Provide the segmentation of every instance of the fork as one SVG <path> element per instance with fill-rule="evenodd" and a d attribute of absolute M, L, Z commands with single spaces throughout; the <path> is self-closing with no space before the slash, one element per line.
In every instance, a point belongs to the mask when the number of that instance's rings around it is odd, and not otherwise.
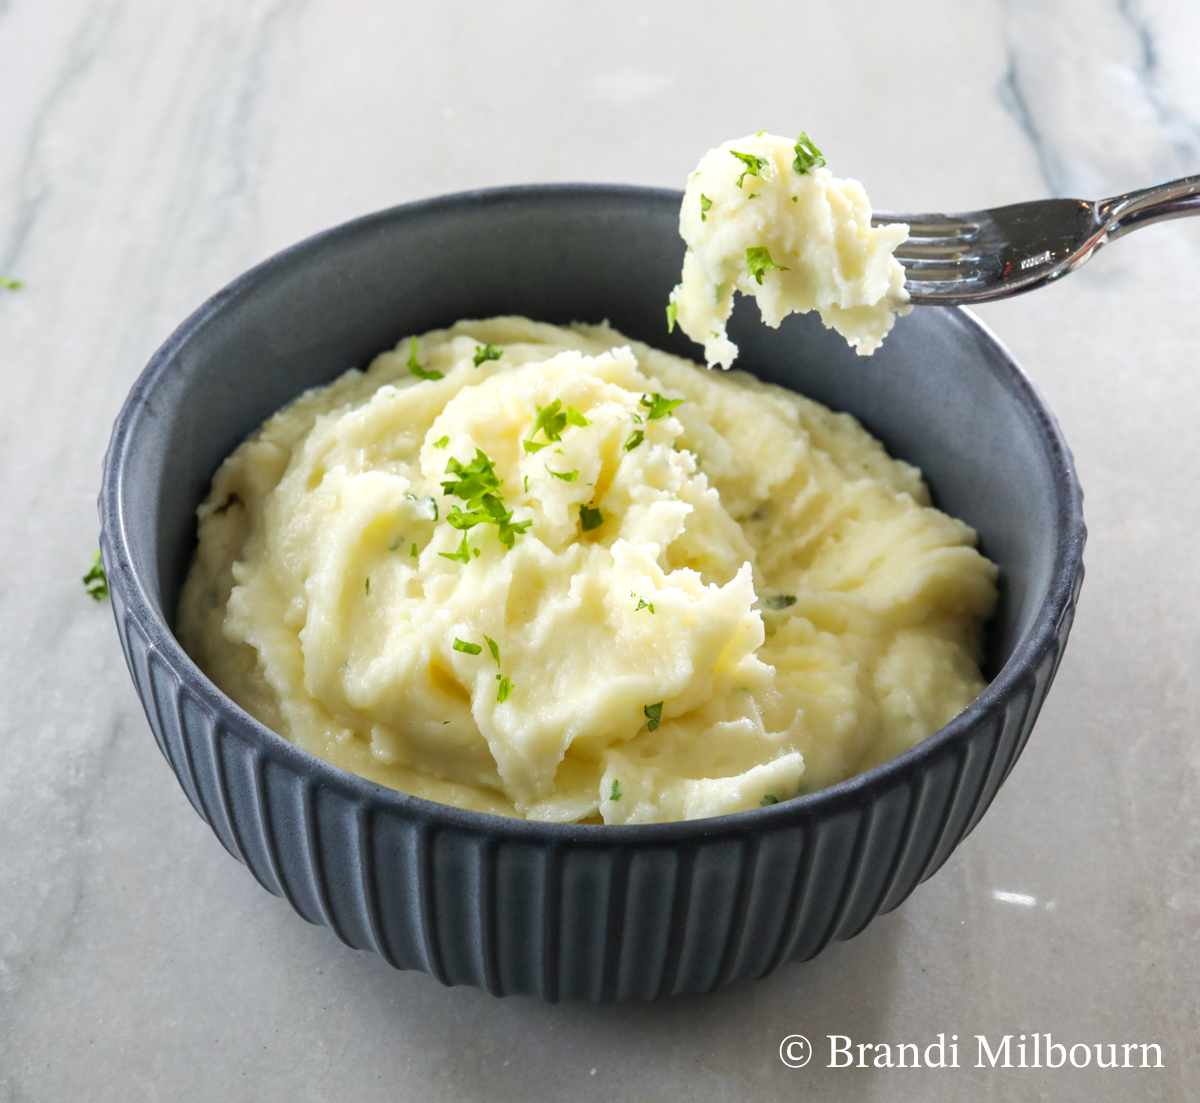
<path fill-rule="evenodd" d="M 906 270 L 906 288 L 914 305 L 958 305 L 988 301 L 1028 291 L 1068 274 L 1089 259 L 1101 246 L 1145 225 L 1200 212 L 1200 176 L 1192 176 L 1102 200 L 1049 199 L 957 214 L 874 212 L 873 224 L 908 223 L 910 236 L 894 253 Z"/>

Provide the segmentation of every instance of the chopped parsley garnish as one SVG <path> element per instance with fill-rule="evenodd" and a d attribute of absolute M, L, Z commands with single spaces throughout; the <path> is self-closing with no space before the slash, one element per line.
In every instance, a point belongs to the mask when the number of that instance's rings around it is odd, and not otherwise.
<path fill-rule="evenodd" d="M 798 202 L 798 196 L 793 196 L 792 195 L 791 200 L 794 204 Z"/>
<path fill-rule="evenodd" d="M 0 288 L 15 291 L 19 290 L 24 286 L 23 281 L 15 279 L 0 277 Z"/>
<path fill-rule="evenodd" d="M 764 607 L 774 610 L 782 610 L 787 608 L 796 604 L 797 599 L 795 595 L 781 594 L 766 596 L 763 600 Z"/>
<path fill-rule="evenodd" d="M 641 430 L 636 430 L 628 437 L 623 446 L 625 451 L 631 451 L 639 446 L 644 441 L 644 432 Z"/>
<path fill-rule="evenodd" d="M 568 423 L 582 428 L 592 423 L 576 408 L 568 406 L 564 412 L 560 399 L 556 399 L 546 407 L 537 406 L 537 415 L 523 444 L 525 451 L 535 452 L 546 446 L 546 443 L 534 443 L 533 439 L 539 431 L 544 433 L 547 442 L 559 442 L 563 431 Z"/>
<path fill-rule="evenodd" d="M 671 333 L 675 327 L 677 315 L 677 304 L 673 301 L 666 304 L 666 315 L 668 323 L 668 332 Z"/>
<path fill-rule="evenodd" d="M 703 194 L 700 197 L 702 222 L 707 220 L 707 213 L 711 208 L 713 201 Z"/>
<path fill-rule="evenodd" d="M 389 551 L 396 551 L 404 542 L 404 536 L 397 536 L 388 542 L 387 546 Z"/>
<path fill-rule="evenodd" d="M 752 154 L 748 154 L 730 150 L 731 155 L 741 161 L 746 167 L 737 181 L 737 186 L 741 188 L 745 175 L 753 175 L 759 178 L 761 170 L 767 166 L 768 160 Z"/>
<path fill-rule="evenodd" d="M 651 614 L 655 612 L 653 604 L 631 591 L 631 596 L 638 597 L 638 604 L 635 610 L 635 612 L 639 611 L 644 608 L 648 608 Z"/>
<path fill-rule="evenodd" d="M 593 530 L 603 524 L 603 517 L 599 509 L 584 505 L 580 506 L 580 517 L 581 529 L 585 532 Z"/>
<path fill-rule="evenodd" d="M 760 193 L 751 193 L 747 198 L 751 200 L 760 197 Z"/>
<path fill-rule="evenodd" d="M 498 643 L 484 634 L 484 639 L 492 656 L 499 666 L 500 660 Z"/>
<path fill-rule="evenodd" d="M 426 496 L 418 499 L 416 495 L 407 491 L 404 498 L 417 503 L 416 511 L 418 515 L 435 522 L 439 519 L 439 512 L 436 500 L 431 496 Z"/>
<path fill-rule="evenodd" d="M 764 246 L 746 248 L 747 266 L 750 274 L 756 278 L 757 282 L 761 285 L 763 274 L 771 270 L 788 271 L 786 267 L 775 264 L 770 257 L 768 248 Z"/>
<path fill-rule="evenodd" d="M 470 509 L 481 506 L 483 497 L 499 489 L 503 482 L 495 475 L 494 464 L 481 449 L 477 448 L 475 458 L 466 466 L 452 456 L 444 472 L 458 477 L 441 484 L 445 492 L 466 501 Z"/>
<path fill-rule="evenodd" d="M 471 655 L 477 655 L 481 653 L 482 649 L 481 645 L 464 641 L 456 637 L 452 645 L 453 650 Z"/>
<path fill-rule="evenodd" d="M 434 447 L 441 449 L 446 447 L 449 442 L 449 438 L 448 435 L 444 435 L 441 439 L 435 442 Z"/>
<path fill-rule="evenodd" d="M 497 701 L 501 703 L 505 702 L 511 693 L 513 688 L 512 684 L 507 676 L 500 678 L 500 683 L 498 687 L 497 697 Z"/>
<path fill-rule="evenodd" d="M 446 519 L 453 528 L 465 531 L 480 523 L 497 525 L 497 538 L 509 550 L 513 547 L 516 535 L 523 534 L 532 524 L 531 518 L 517 523 L 512 521 L 513 514 L 511 510 L 505 510 L 502 498 L 492 494 L 483 494 L 480 507 L 463 512 L 455 503 Z M 464 534 L 464 545 L 467 538 Z"/>
<path fill-rule="evenodd" d="M 540 431 L 544 432 L 547 441 L 557 441 L 561 440 L 561 434 L 567 423 L 567 414 L 561 411 L 561 401 L 557 399 L 545 407 L 537 407 L 537 414 L 530 433 L 530 439 Z"/>
<path fill-rule="evenodd" d="M 779 803 L 778 798 L 772 795 L 765 795 L 759 804 L 764 807 Z"/>
<path fill-rule="evenodd" d="M 759 137 L 766 133 L 765 128 L 764 129 L 760 129 L 760 131 L 756 132 L 755 137 Z"/>
<path fill-rule="evenodd" d="M 797 173 L 803 175 L 815 168 L 823 167 L 826 163 L 825 159 L 805 131 L 800 133 L 794 148 L 796 156 L 792 166 Z"/>
<path fill-rule="evenodd" d="M 639 404 L 648 409 L 647 420 L 654 420 L 660 419 L 670 414 L 672 410 L 684 403 L 683 399 L 674 400 L 665 398 L 656 392 L 651 395 L 643 394 L 639 400 Z"/>
<path fill-rule="evenodd" d="M 461 562 L 465 564 L 470 562 L 470 549 L 468 545 L 468 537 L 464 531 L 462 541 L 457 551 L 450 553 L 437 553 L 442 557 L 455 561 Z"/>
<path fill-rule="evenodd" d="M 622 796 L 622 792 L 619 781 L 620 780 L 614 779 L 610 792 L 609 800 L 614 801 L 620 800 Z"/>
<path fill-rule="evenodd" d="M 473 362 L 476 368 L 480 367 L 484 362 L 501 359 L 502 354 L 502 350 L 493 344 L 489 344 L 479 346 L 474 353 Z"/>
<path fill-rule="evenodd" d="M 661 701 L 657 703 L 645 706 L 643 711 L 647 719 L 647 729 L 652 732 L 659 726 L 664 702 Z"/>
<path fill-rule="evenodd" d="M 567 472 L 558 472 L 551 470 L 548 466 L 544 465 L 548 473 L 552 476 L 565 482 L 573 482 L 577 481 L 579 473 L 578 469 Z"/>
<path fill-rule="evenodd" d="M 109 589 L 100 551 L 95 550 L 90 568 L 82 578 L 86 592 L 96 601 L 100 601 L 109 596 Z"/>
<path fill-rule="evenodd" d="M 365 593 L 368 594 L 370 593 L 370 580 L 369 575 L 365 580 Z"/>
<path fill-rule="evenodd" d="M 465 511 L 454 503 L 447 520 L 454 528 L 465 531 L 481 523 L 497 525 L 497 537 L 508 550 L 513 547 L 515 536 L 524 533 L 532 524 L 531 520 L 512 522 L 512 510 L 506 510 L 498 491 L 503 482 L 495 474 L 493 462 L 477 447 L 475 458 L 466 466 L 452 456 L 445 471 L 457 478 L 442 483 L 444 491 L 463 500 L 468 507 Z M 448 558 L 457 558 L 462 555 L 461 561 L 467 562 L 466 553 L 462 549 L 455 555 L 440 554 Z M 467 547 L 465 534 L 462 548 Z"/>
<path fill-rule="evenodd" d="M 411 548 L 411 558 L 418 558 L 419 555 L 417 543 L 414 541 Z"/>
<path fill-rule="evenodd" d="M 443 374 L 435 370 L 426 371 L 417 360 L 417 351 L 418 345 L 417 336 L 412 336 L 410 354 L 407 365 L 411 373 L 420 379 L 427 380 L 439 380 L 443 378 Z"/>

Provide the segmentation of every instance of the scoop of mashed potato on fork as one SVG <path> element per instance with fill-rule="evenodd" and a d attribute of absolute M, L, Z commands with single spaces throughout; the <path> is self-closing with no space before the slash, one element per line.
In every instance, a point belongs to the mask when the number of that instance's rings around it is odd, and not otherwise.
<path fill-rule="evenodd" d="M 689 180 L 680 213 L 680 231 L 688 246 L 680 283 L 672 293 L 667 315 L 704 348 L 708 366 L 730 367 L 738 351 L 725 332 L 736 290 L 757 300 L 764 323 L 775 328 L 790 313 L 816 310 L 826 326 L 837 331 L 863 356 L 875 352 L 898 316 L 909 312 L 904 272 L 892 252 L 907 239 L 907 225 L 871 226 L 871 205 L 861 183 L 834 178 L 819 151 L 803 133 L 797 141 L 762 133 L 725 143 L 706 154 Z"/>

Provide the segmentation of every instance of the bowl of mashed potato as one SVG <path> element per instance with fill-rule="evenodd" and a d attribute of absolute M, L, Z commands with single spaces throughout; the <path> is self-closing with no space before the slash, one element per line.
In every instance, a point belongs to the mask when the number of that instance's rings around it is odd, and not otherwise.
<path fill-rule="evenodd" d="M 603 1001 L 709 990 L 813 955 L 899 904 L 977 822 L 1019 755 L 1062 655 L 1082 575 L 1082 501 L 1070 454 L 1048 409 L 1006 350 L 966 311 L 922 308 L 900 318 L 865 358 L 812 313 L 766 329 L 741 304 L 724 303 L 714 359 L 736 347 L 736 373 L 696 365 L 697 347 L 663 315 L 684 264 L 678 193 L 607 185 L 498 189 L 409 204 L 323 233 L 261 264 L 206 303 L 163 346 L 137 382 L 115 426 L 101 493 L 102 543 L 121 643 L 157 740 L 188 798 L 231 853 L 306 918 L 397 966 L 495 992 Z"/>

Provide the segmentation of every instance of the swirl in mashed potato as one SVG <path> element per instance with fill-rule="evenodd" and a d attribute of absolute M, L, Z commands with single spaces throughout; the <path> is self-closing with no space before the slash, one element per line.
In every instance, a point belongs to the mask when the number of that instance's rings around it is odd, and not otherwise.
<path fill-rule="evenodd" d="M 889 456 L 853 418 L 741 373 L 715 374 L 596 326 L 557 327 L 498 317 L 427 334 L 301 397 L 270 419 L 223 463 L 199 512 L 200 544 L 180 602 L 181 643 L 222 690 L 270 728 L 336 765 L 400 790 L 461 807 L 544 820 L 637 823 L 711 816 L 758 807 L 837 782 L 912 747 L 966 707 L 984 686 L 978 667 L 981 625 L 994 606 L 996 570 L 975 548 L 974 530 L 932 508 L 918 470 Z"/>

